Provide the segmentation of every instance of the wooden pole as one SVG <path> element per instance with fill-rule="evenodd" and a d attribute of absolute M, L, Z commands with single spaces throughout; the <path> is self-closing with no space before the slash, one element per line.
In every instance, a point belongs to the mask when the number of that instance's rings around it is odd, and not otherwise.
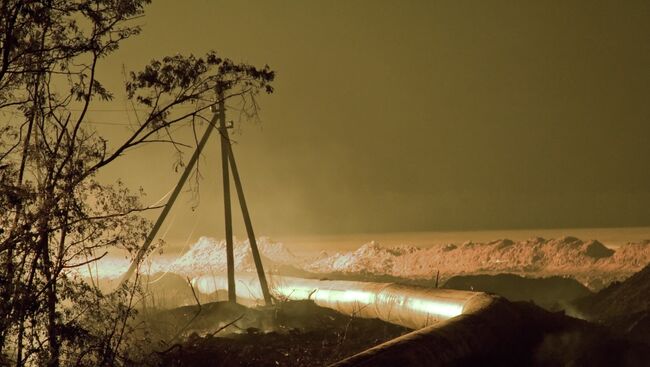
<path fill-rule="evenodd" d="M 228 288 L 228 300 L 231 302 L 236 302 L 236 288 L 234 274 L 234 250 L 232 228 L 231 206 L 230 193 L 228 151 L 228 145 L 229 145 L 227 128 L 225 118 L 225 106 L 223 86 L 219 85 L 217 90 L 219 102 L 218 112 L 219 120 L 219 130 L 221 137 L 222 170 L 223 180 L 224 208 L 226 247 L 227 270 Z"/>
<path fill-rule="evenodd" d="M 228 153 L 229 161 L 232 172 L 235 185 L 248 237 L 262 292 L 264 297 L 265 303 L 268 307 L 272 305 L 272 301 L 262 263 L 256 240 L 249 212 L 247 206 L 239 174 L 230 142 L 228 140 Z"/>
<path fill-rule="evenodd" d="M 206 128 L 206 129 L 196 149 L 186 167 L 169 199 L 165 205 L 157 220 L 141 248 L 127 271 L 122 277 L 119 283 L 120 286 L 130 279 L 141 260 L 148 249 L 177 198 L 183 186 L 194 167 L 199 157 L 202 150 L 206 144 L 216 122 L 218 116 L 216 113 Z"/>

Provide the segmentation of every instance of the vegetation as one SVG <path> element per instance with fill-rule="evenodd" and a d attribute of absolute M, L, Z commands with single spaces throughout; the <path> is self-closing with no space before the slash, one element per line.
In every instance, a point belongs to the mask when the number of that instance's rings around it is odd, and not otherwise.
<path fill-rule="evenodd" d="M 169 143 L 181 151 L 170 128 L 182 124 L 195 126 L 206 121 L 206 110 L 216 102 L 215 87 L 220 85 L 228 90 L 225 98 L 240 97 L 244 99 L 244 113 L 256 113 L 255 95 L 261 91 L 271 93 L 274 74 L 267 66 L 260 68 L 231 61 L 210 51 L 205 57 L 175 56 L 154 60 L 140 72 L 130 73 L 125 88 L 134 108 L 146 110 L 145 118 L 134 124 L 132 133 L 125 141 L 113 142 L 88 124 L 88 114 L 94 102 L 113 99 L 113 94 L 97 79 L 103 61 L 126 40 L 141 32 L 136 19 L 144 16 L 144 8 L 151 0 L 3 0 L 0 4 L 0 300 L 0 365 L 45 365 L 108 366 L 135 363 L 143 356 L 133 349 L 134 343 L 126 343 L 134 326 L 129 323 L 139 298 L 136 282 L 126 284 L 112 294 L 102 294 L 96 286 L 82 279 L 73 269 L 98 261 L 110 249 L 122 249 L 135 256 L 151 225 L 141 217 L 142 211 L 150 209 L 140 204 L 141 191 L 133 192 L 119 181 L 109 184 L 97 180 L 97 173 L 107 166 L 117 164 L 134 147 L 155 142 Z"/>

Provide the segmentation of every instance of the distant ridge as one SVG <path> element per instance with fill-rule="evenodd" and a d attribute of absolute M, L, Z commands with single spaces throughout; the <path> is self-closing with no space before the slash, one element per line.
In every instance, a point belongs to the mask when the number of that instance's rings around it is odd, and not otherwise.
<path fill-rule="evenodd" d="M 503 239 L 481 243 L 469 241 L 459 245 L 453 244 L 423 248 L 411 246 L 383 247 L 375 242 L 370 242 L 353 251 L 337 253 L 330 256 L 323 256 L 304 266 L 304 270 L 317 273 L 366 273 L 407 278 L 432 278 L 439 270 L 441 277 L 446 278 L 458 274 L 501 273 L 510 273 L 548 276 L 552 275 L 571 276 L 592 289 L 599 289 L 613 281 L 625 279 L 650 262 L 650 246 L 647 241 L 620 246 L 617 250 L 611 250 L 596 240 L 584 241 L 574 237 L 567 236 L 549 240 L 538 237 L 516 242 L 508 239 Z"/>

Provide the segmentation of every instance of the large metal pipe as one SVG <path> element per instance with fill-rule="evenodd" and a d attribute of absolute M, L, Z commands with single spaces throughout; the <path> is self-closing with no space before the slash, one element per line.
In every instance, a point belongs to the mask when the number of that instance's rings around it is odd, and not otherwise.
<path fill-rule="evenodd" d="M 321 280 L 279 276 L 269 277 L 270 292 L 277 298 L 291 300 L 313 300 L 316 304 L 356 317 L 375 318 L 417 330 L 347 358 L 335 364 L 336 367 L 387 366 L 415 367 L 428 366 L 468 365 L 481 364 L 481 360 L 492 360 L 511 345 L 502 340 L 510 340 L 514 346 L 529 342 L 526 337 L 519 337 L 518 333 L 534 323 L 540 323 L 509 302 L 497 296 L 484 293 L 432 288 L 386 283 Z M 253 274 L 239 274 L 237 292 L 238 300 L 259 305 L 263 304 L 263 297 L 258 279 Z M 227 279 L 222 276 L 205 276 L 193 279 L 194 286 L 204 293 L 212 293 L 227 290 Z"/>
<path fill-rule="evenodd" d="M 541 313 L 529 311 L 524 307 L 517 305 L 495 296 L 483 295 L 470 302 L 462 315 L 393 339 L 331 365 L 330 367 L 375 367 L 379 366 L 426 367 L 491 365 L 518 365 L 525 361 L 527 351 L 541 339 L 541 332 L 531 332 L 531 330 L 542 330 L 546 321 Z"/>
<path fill-rule="evenodd" d="M 391 283 L 322 280 L 280 276 L 269 276 L 269 289 L 275 298 L 290 300 L 312 300 L 319 306 L 326 307 L 351 316 L 367 318 L 377 318 L 387 322 L 415 329 L 421 329 L 448 319 L 470 312 L 478 305 L 484 306 L 493 299 L 484 293 L 403 285 Z M 264 305 L 264 297 L 257 277 L 252 274 L 237 274 L 237 299 L 248 304 Z M 222 276 L 204 276 L 193 279 L 193 284 L 200 292 L 208 294 L 228 289 L 227 279 Z"/>

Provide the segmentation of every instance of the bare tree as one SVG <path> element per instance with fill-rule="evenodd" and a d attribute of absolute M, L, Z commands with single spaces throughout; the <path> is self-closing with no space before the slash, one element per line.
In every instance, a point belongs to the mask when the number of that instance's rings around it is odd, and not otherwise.
<path fill-rule="evenodd" d="M 112 95 L 97 78 L 100 64 L 126 39 L 139 34 L 140 28 L 134 21 L 143 16 L 148 0 L 1 0 L 0 9 L 0 113 L 0 217 L 0 357 L 16 365 L 121 365 L 130 359 L 121 349 L 128 319 L 133 311 L 133 283 L 111 295 L 103 295 L 92 285 L 87 284 L 73 269 L 98 260 L 110 248 L 121 248 L 135 255 L 151 225 L 139 215 L 149 209 L 140 203 L 141 192 L 132 192 L 120 181 L 110 184 L 97 181 L 96 174 L 104 167 L 115 164 L 134 147 L 154 142 L 166 142 L 178 147 L 171 126 L 209 121 L 202 115 L 216 101 L 213 91 L 218 84 L 229 90 L 225 98 L 240 97 L 245 100 L 247 113 L 254 112 L 256 107 L 254 96 L 261 91 L 271 93 L 274 74 L 267 66 L 260 68 L 222 58 L 212 51 L 204 57 L 174 56 L 152 61 L 144 70 L 129 75 L 125 90 L 135 106 L 146 111 L 128 138 L 120 142 L 110 142 L 88 124 L 87 115 L 94 101 L 112 99 Z"/>

